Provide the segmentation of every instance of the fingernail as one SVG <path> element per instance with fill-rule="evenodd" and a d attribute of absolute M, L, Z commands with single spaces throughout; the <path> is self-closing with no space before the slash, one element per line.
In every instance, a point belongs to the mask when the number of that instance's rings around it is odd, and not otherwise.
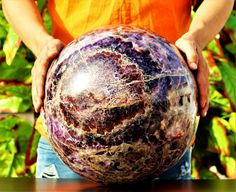
<path fill-rule="evenodd" d="M 201 100 L 200 103 L 201 108 L 204 108 L 206 104 L 206 101 L 205 100 Z"/>
<path fill-rule="evenodd" d="M 204 112 L 204 118 L 207 114 L 207 112 Z"/>
<path fill-rule="evenodd" d="M 37 112 L 38 106 L 38 101 L 36 99 L 35 106 L 34 107 L 36 112 Z"/>
<path fill-rule="evenodd" d="M 191 65 L 193 69 L 197 69 L 198 67 L 196 63 L 195 62 L 191 62 Z"/>

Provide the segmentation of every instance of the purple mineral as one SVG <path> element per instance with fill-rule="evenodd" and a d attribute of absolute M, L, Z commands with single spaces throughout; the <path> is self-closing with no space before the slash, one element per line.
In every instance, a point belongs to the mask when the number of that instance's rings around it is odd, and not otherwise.
<path fill-rule="evenodd" d="M 57 58 L 52 63 L 48 71 L 45 89 L 45 97 L 43 109 L 43 119 L 50 143 L 63 161 L 75 172 L 88 179 L 105 184 L 116 183 L 128 183 L 141 180 L 158 175 L 175 165 L 188 148 L 195 131 L 195 121 L 197 109 L 196 94 L 196 88 L 193 76 L 174 48 L 164 39 L 152 33 L 142 29 L 123 26 L 95 30 L 86 34 L 80 38 L 75 40 L 65 47 Z"/>

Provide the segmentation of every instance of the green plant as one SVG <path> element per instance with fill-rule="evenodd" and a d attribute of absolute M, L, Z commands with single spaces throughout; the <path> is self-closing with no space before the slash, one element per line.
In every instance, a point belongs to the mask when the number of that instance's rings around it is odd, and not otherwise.
<path fill-rule="evenodd" d="M 17 115 L 11 115 L 4 118 L 0 118 L 0 166 L 1 168 L 0 177 L 10 177 L 29 176 L 33 176 L 35 172 L 36 151 L 39 134 L 34 130 L 32 125 L 24 119 L 16 116 Z"/>
<path fill-rule="evenodd" d="M 33 111 L 31 95 L 31 71 L 35 58 L 31 51 L 22 43 L 17 35 L 4 17 L 1 5 L 1 0 L 0 1 L 0 171 L 0 177 L 11 177 L 34 176 L 35 172 L 36 152 L 37 144 L 40 136 L 38 132 L 36 132 L 33 125 L 25 119 L 21 117 L 21 113 L 26 113 L 31 116 L 33 116 Z M 50 32 L 50 19 L 48 14 L 45 10 L 45 0 L 39 0 L 38 5 L 43 14 L 46 27 Z"/>
<path fill-rule="evenodd" d="M 198 129 L 196 142 L 193 151 L 192 165 L 193 169 L 193 177 L 197 179 L 224 178 L 236 179 L 236 56 L 236 10 L 234 10 L 224 28 L 218 36 L 212 41 L 209 44 L 203 52 L 210 69 L 211 74 L 210 77 L 210 106 L 207 117 L 201 120 Z"/>

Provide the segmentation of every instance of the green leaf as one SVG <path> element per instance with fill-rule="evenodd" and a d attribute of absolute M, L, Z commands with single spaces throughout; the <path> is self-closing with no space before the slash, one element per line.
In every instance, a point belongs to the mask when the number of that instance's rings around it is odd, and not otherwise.
<path fill-rule="evenodd" d="M 234 132 L 234 131 L 231 127 L 229 121 L 226 120 L 222 118 L 218 118 L 219 122 L 226 128 L 226 132 L 228 143 L 229 148 L 230 152 L 228 155 L 231 156 L 235 156 L 236 154 L 235 154 L 236 138 L 236 132 Z"/>
<path fill-rule="evenodd" d="M 206 48 L 207 48 L 207 50 L 211 51 L 214 55 L 218 55 L 222 56 L 223 55 L 222 48 L 218 41 L 218 40 L 215 39 L 213 40 L 208 44 Z"/>
<path fill-rule="evenodd" d="M 3 134 L 4 131 L 8 132 L 9 131 L 13 131 L 11 140 L 12 139 L 17 139 L 23 141 L 23 140 L 27 140 L 29 139 L 31 134 L 33 130 L 33 127 L 29 122 L 22 118 L 15 116 L 8 116 L 0 120 L 0 129 Z M 24 151 L 25 153 L 25 150 L 22 150 L 21 147 L 19 147 L 17 148 L 21 150 L 19 151 Z M 9 138 L 5 138 L 5 142 L 6 141 L 10 139 Z M 3 139 L 4 141 L 4 138 L 2 138 Z"/>
<path fill-rule="evenodd" d="M 2 128 L 11 130 L 12 129 L 17 125 L 19 120 L 17 120 L 19 119 L 13 116 L 7 116 L 7 117 L 0 119 L 0 129 L 2 129 Z"/>
<path fill-rule="evenodd" d="M 38 9 L 39 9 L 42 16 L 44 25 L 48 33 L 51 33 L 51 25 L 52 27 L 51 17 L 48 11 L 48 9 L 45 9 L 47 4 L 47 0 L 39 0 L 37 1 Z"/>
<path fill-rule="evenodd" d="M 20 106 L 19 108 L 21 101 L 22 103 L 22 98 L 16 97 L 12 96 L 14 97 L 9 97 L 2 99 L 0 99 L 0 110 L 1 114 L 3 112 L 10 112 L 15 113 L 20 111 Z"/>
<path fill-rule="evenodd" d="M 236 21 L 235 23 L 236 19 L 236 10 L 233 10 L 230 15 L 226 23 L 224 29 L 225 27 L 226 31 L 228 31 L 228 33 L 231 37 L 233 42 L 234 41 L 235 43 L 236 37 Z"/>
<path fill-rule="evenodd" d="M 26 154 L 28 145 L 29 144 L 29 140 L 31 135 L 33 131 L 33 129 L 32 125 L 28 124 L 28 122 L 26 123 L 25 121 L 24 123 L 22 122 L 19 126 L 19 128 L 17 132 L 18 140 L 17 140 L 19 147 L 19 153 L 21 153 Z"/>
<path fill-rule="evenodd" d="M 229 123 L 230 126 L 232 130 L 236 133 L 236 113 L 234 112 L 230 114 Z"/>
<path fill-rule="evenodd" d="M 0 26 L 0 39 L 5 39 L 7 35 L 7 32 L 3 26 Z"/>
<path fill-rule="evenodd" d="M 17 155 L 15 156 L 10 168 L 9 175 L 7 176 L 13 177 L 17 177 L 26 175 L 25 174 L 25 156 L 21 154 L 22 155 Z"/>
<path fill-rule="evenodd" d="M 28 141 L 30 137 L 33 130 L 33 129 L 32 125 L 23 119 L 18 117 L 10 116 L 8 116 L 0 122 L 0 142 L 7 142 L 12 139 L 16 141 L 18 144 L 18 153 L 26 153 L 26 150 L 28 145 Z M 13 148 L 8 148 L 11 146 L 7 146 L 2 143 L 2 144 L 0 147 L 1 148 L 7 149 L 12 152 Z M 14 147 L 16 146 L 12 146 L 10 147 Z"/>
<path fill-rule="evenodd" d="M 7 140 L 15 137 L 15 136 L 14 132 L 8 129 L 1 128 L 0 131 L 0 142 L 5 141 L 7 138 Z"/>
<path fill-rule="evenodd" d="M 218 121 L 229 131 L 233 131 L 231 128 L 231 127 L 228 121 L 223 118 L 217 118 Z"/>
<path fill-rule="evenodd" d="M 43 8 L 45 8 L 47 1 L 48 0 L 37 0 L 37 5 L 40 12 L 44 11 L 43 10 Z"/>
<path fill-rule="evenodd" d="M 236 108 L 236 76 L 236 70 L 231 63 L 221 62 L 220 62 L 218 66 L 222 75 L 222 77 L 225 87 L 225 89 L 228 95 L 231 102 L 234 106 Z"/>
<path fill-rule="evenodd" d="M 222 94 L 215 89 L 215 87 L 211 86 L 210 87 L 210 107 L 213 108 L 218 108 L 226 112 L 228 112 L 232 111 L 230 103 L 228 99 L 224 97 L 223 96 Z"/>
<path fill-rule="evenodd" d="M 12 113 L 20 112 L 24 112 L 28 110 L 32 107 L 31 90 L 29 87 L 24 86 L 6 85 L 2 85 L 4 86 L 0 86 L 0 112 L 14 112 Z"/>
<path fill-rule="evenodd" d="M 10 138 L 9 140 L 9 138 L 5 138 L 5 141 L 1 141 L 0 144 L 0 151 L 2 151 L 6 150 L 10 153 L 13 154 L 17 153 L 17 149 L 15 145 L 14 137 Z"/>
<path fill-rule="evenodd" d="M 14 139 L 13 138 L 11 139 L 6 139 L 6 141 L 2 142 L 0 142 L 0 169 L 1 169 L 0 173 L 0 177 L 5 177 L 9 176 L 11 169 L 11 167 L 13 163 L 15 155 L 17 152 L 17 148 L 16 148 Z"/>
<path fill-rule="evenodd" d="M 225 47 L 226 51 L 227 50 L 234 55 L 236 55 L 236 44 L 230 43 L 231 44 L 227 44 Z"/>
<path fill-rule="evenodd" d="M 227 137 L 227 129 L 222 123 L 222 122 L 224 119 L 218 117 L 214 117 L 211 121 L 208 129 L 209 134 L 208 141 L 208 150 L 219 154 L 230 155 L 230 143 Z"/>
<path fill-rule="evenodd" d="M 5 18 L 4 14 L 2 10 L 0 10 L 0 26 L 4 27 L 7 31 L 9 27 L 9 25 L 6 19 Z"/>
<path fill-rule="evenodd" d="M 51 17 L 48 11 L 49 10 L 46 10 L 43 16 L 43 19 L 44 25 L 48 33 L 50 34 L 52 30 L 52 24 Z"/>
<path fill-rule="evenodd" d="M 7 63 L 5 62 L 0 63 L 0 72 L 1 70 L 0 76 L 0 80 L 5 80 L 9 81 L 13 80 L 22 81 L 28 81 L 31 77 L 31 71 L 33 64 L 28 62 L 24 57 L 23 55 L 19 55 L 17 54 L 13 61 L 11 65 L 7 65 Z"/>
<path fill-rule="evenodd" d="M 5 177 L 17 177 L 22 176 L 33 175 L 35 170 L 35 161 L 31 164 L 34 166 L 27 165 L 27 167 L 26 167 L 25 158 L 26 152 L 28 148 L 29 139 L 31 136 L 32 131 L 33 133 L 33 126 L 28 122 L 24 119 L 16 116 L 7 116 L 7 117 L 0 119 L 0 134 L 6 135 L 7 134 L 11 131 L 13 133 L 8 135 L 8 137 L 1 137 L 0 142 L 0 176 Z M 28 172 L 25 172 L 26 168 L 27 168 Z"/>
<path fill-rule="evenodd" d="M 3 50 L 0 50 L 0 58 L 5 57 L 5 54 Z M 1 66 L 1 65 L 0 64 L 0 66 Z"/>
<path fill-rule="evenodd" d="M 11 64 L 13 60 L 20 45 L 21 41 L 18 36 L 14 31 L 12 27 L 10 27 L 8 31 L 7 37 L 4 43 L 3 48 L 4 51 L 6 56 L 6 62 L 9 66 Z"/>
<path fill-rule="evenodd" d="M 236 31 L 235 20 L 236 22 L 236 10 L 233 10 L 230 15 L 230 16 L 227 21 L 225 25 L 226 28 L 230 28 Z"/>
<path fill-rule="evenodd" d="M 226 155 L 221 154 L 220 156 L 220 160 L 226 171 L 226 175 L 230 178 L 232 179 L 236 179 L 236 159 L 232 157 L 224 156 Z"/>
<path fill-rule="evenodd" d="M 13 164 L 15 154 L 13 154 L 6 150 L 1 150 L 0 153 L 1 154 L 0 157 L 0 166 L 1 170 L 0 173 L 0 177 L 5 177 L 9 176 L 11 170 L 12 162 Z"/>
<path fill-rule="evenodd" d="M 203 50 L 205 51 L 202 51 L 205 61 L 206 61 L 210 71 L 210 75 L 209 79 L 211 83 L 214 83 L 222 80 L 221 74 L 216 64 L 216 62 L 213 56 L 211 51 Z"/>
<path fill-rule="evenodd" d="M 235 23 L 236 17 L 236 10 L 233 10 L 230 15 L 230 16 L 227 21 L 224 28 L 225 30 L 231 38 L 234 43 L 236 40 L 236 21 Z"/>
<path fill-rule="evenodd" d="M 194 158 L 192 158 L 191 163 L 191 175 L 193 178 L 194 179 L 200 179 L 199 170 L 199 166 L 197 160 Z"/>
<path fill-rule="evenodd" d="M 15 95 L 13 96 L 23 97 L 27 97 L 27 98 L 31 97 L 31 89 L 29 87 L 22 85 L 16 86 L 18 85 L 4 85 L 0 86 L 0 94 L 4 94 L 8 96 Z"/>

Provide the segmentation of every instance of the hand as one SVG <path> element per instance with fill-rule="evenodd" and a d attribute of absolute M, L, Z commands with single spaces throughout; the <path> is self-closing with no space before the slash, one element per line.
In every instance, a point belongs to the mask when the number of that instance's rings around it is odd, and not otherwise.
<path fill-rule="evenodd" d="M 199 107 L 200 107 L 199 111 L 201 116 L 204 117 L 206 116 L 209 106 L 209 80 L 208 82 L 209 74 L 209 70 L 207 65 L 204 59 L 202 54 L 201 49 L 198 44 L 194 37 L 194 36 L 189 33 L 186 33 L 180 38 L 175 42 L 176 47 L 186 55 L 188 65 L 191 70 L 196 71 L 196 80 L 198 88 L 199 96 Z"/>
<path fill-rule="evenodd" d="M 63 43 L 59 40 L 51 37 L 43 47 L 41 52 L 37 58 L 35 62 L 31 72 L 32 76 L 32 96 L 34 108 L 36 112 L 40 112 L 40 109 L 43 103 L 44 91 L 44 85 L 48 67 L 49 67 L 51 61 L 58 55 L 60 51 L 63 47 Z"/>

